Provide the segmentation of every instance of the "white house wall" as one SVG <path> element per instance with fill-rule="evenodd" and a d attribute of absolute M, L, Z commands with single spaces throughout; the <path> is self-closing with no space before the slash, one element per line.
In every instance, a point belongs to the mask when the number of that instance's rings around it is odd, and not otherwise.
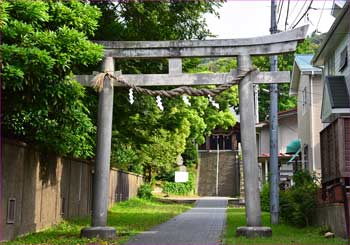
<path fill-rule="evenodd" d="M 298 99 L 298 137 L 301 141 L 302 153 L 302 162 L 305 163 L 305 157 L 304 148 L 307 144 L 308 148 L 308 167 L 309 171 L 316 171 L 320 173 L 321 166 L 320 161 L 320 140 L 319 133 L 322 128 L 322 123 L 320 118 L 321 114 L 322 92 L 323 87 L 323 83 L 320 75 L 309 75 L 303 74 L 300 78 L 297 101 Z M 303 92 L 306 87 L 306 103 L 303 110 Z"/>
<path fill-rule="evenodd" d="M 289 116 L 279 119 L 278 141 L 279 148 L 279 152 L 285 153 L 287 145 L 292 141 L 298 138 L 297 129 L 297 114 Z M 260 153 L 269 153 L 269 125 L 266 125 L 261 129 L 260 134 Z"/>
<path fill-rule="evenodd" d="M 323 129 L 323 125 L 321 120 L 322 98 L 322 92 L 324 84 L 322 79 L 321 76 L 315 76 L 313 79 L 313 92 L 312 96 L 313 114 L 312 132 L 313 136 L 313 142 L 312 147 L 313 149 L 314 167 L 312 170 L 318 172 L 316 173 L 321 173 L 321 163 L 320 142 L 320 133 Z"/>

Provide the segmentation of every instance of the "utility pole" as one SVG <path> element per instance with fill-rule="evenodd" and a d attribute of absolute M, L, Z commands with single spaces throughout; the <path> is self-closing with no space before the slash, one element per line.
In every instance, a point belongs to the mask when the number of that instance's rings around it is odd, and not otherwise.
<path fill-rule="evenodd" d="M 270 87 L 270 204 L 271 224 L 278 224 L 279 216 L 279 179 L 278 156 L 278 84 L 271 84 Z M 272 34 L 277 33 L 276 14 L 276 0 L 271 0 L 271 24 L 270 33 Z M 278 63 L 277 55 L 275 55 L 270 57 L 270 71 L 278 71 Z"/>

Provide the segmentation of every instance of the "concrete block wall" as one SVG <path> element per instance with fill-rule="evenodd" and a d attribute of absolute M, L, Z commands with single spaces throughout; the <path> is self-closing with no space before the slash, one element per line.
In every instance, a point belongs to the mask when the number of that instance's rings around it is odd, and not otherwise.
<path fill-rule="evenodd" d="M 239 196 L 240 192 L 239 168 L 239 164 L 236 158 L 235 152 L 231 151 L 220 151 L 219 156 L 219 167 L 218 190 L 218 196 Z M 198 194 L 201 196 L 216 196 L 216 173 L 217 151 L 204 151 L 199 153 L 200 164 L 198 180 Z"/>
<path fill-rule="evenodd" d="M 345 239 L 347 237 L 346 230 L 346 224 L 344 207 L 343 203 L 332 203 L 324 205 L 320 207 L 316 208 L 316 212 L 313 221 L 314 224 L 320 226 L 325 226 L 330 228 L 332 232 L 334 232 L 337 236 L 342 237 Z"/>
<path fill-rule="evenodd" d="M 1 201 L 0 240 L 9 240 L 14 238 L 19 235 L 37 231 L 44 229 L 64 219 L 76 217 L 91 215 L 92 179 L 93 166 L 91 162 L 76 159 L 64 158 L 54 155 L 41 154 L 37 151 L 24 143 L 2 139 L 1 170 Z M 109 206 L 112 206 L 115 202 L 128 199 L 136 196 L 138 187 L 143 183 L 143 177 L 136 174 L 124 172 L 117 169 L 111 169 L 110 173 Z M 14 211 L 14 219 L 9 221 L 9 204 L 10 200 L 15 200 Z"/>

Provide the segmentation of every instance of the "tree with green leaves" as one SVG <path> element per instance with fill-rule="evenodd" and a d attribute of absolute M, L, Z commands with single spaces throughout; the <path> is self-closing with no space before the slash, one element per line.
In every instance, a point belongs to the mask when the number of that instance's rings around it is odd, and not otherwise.
<path fill-rule="evenodd" d="M 112 149 L 112 165 L 131 171 L 143 173 L 150 179 L 156 176 L 163 176 L 174 171 L 174 164 L 178 155 L 182 153 L 186 165 L 197 164 L 197 153 L 194 143 L 203 143 L 206 135 L 218 126 L 225 127 L 234 125 L 235 119 L 228 109 L 232 104 L 237 104 L 237 92 L 235 88 L 230 92 L 220 95 L 216 99 L 220 105 L 220 111 L 209 103 L 208 98 L 200 97 L 193 97 L 189 98 L 191 106 L 187 106 L 181 97 L 169 99 L 163 98 L 164 111 L 160 111 L 155 102 L 155 98 L 139 94 L 134 94 L 135 101 L 131 106 L 128 101 L 128 90 L 119 87 L 115 92 Z M 120 2 L 116 3 L 111 1 L 94 3 L 101 8 L 103 15 L 100 21 L 101 28 L 97 31 L 95 39 L 112 40 L 167 40 L 190 39 L 202 39 L 210 35 L 204 19 L 203 14 L 208 12 L 215 13 L 215 8 L 221 5 L 217 1 L 196 2 Z M 167 60 L 117 60 L 116 68 L 127 74 L 140 73 L 144 74 L 151 73 L 168 73 Z M 196 72 L 195 68 L 198 63 L 196 59 L 184 60 L 183 68 L 185 72 Z"/>
<path fill-rule="evenodd" d="M 297 104 L 296 98 L 295 96 L 291 97 L 289 95 L 289 90 L 290 84 L 279 84 L 279 91 L 278 110 L 281 111 L 296 108 Z M 265 84 L 260 85 L 259 102 L 259 116 L 261 121 L 266 120 L 269 114 L 270 106 L 269 85 Z M 314 34 L 313 36 L 306 38 L 303 42 L 299 44 L 295 53 L 300 54 L 311 54 L 315 53 L 318 48 L 318 41 L 320 36 Z M 278 71 L 292 71 L 294 62 L 294 53 L 289 54 L 278 55 Z M 262 71 L 269 71 L 270 65 L 269 57 L 265 56 L 266 57 L 254 57 L 253 64 Z"/>
<path fill-rule="evenodd" d="M 67 1 L 19 0 L 1 1 L 1 27 L 3 42 L 1 46 L 2 60 L 2 122 L 1 126 L 3 134 L 7 137 L 19 139 L 38 145 L 42 150 L 52 152 L 79 157 L 90 157 L 94 156 L 95 132 L 95 127 L 91 119 L 90 112 L 84 104 L 85 94 L 85 89 L 75 81 L 73 75 L 91 65 L 96 65 L 103 58 L 103 51 L 102 47 L 89 41 L 96 30 L 101 13 L 98 8 L 77 0 Z"/>

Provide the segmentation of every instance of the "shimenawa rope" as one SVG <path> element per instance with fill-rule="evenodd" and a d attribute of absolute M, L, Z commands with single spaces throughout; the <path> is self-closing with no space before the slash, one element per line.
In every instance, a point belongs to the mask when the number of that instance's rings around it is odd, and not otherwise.
<path fill-rule="evenodd" d="M 98 74 L 93 78 L 92 82 L 92 86 L 96 91 L 101 92 L 103 88 L 105 78 L 109 78 L 112 86 L 113 86 L 113 79 L 129 88 L 131 88 L 137 92 L 147 95 L 154 96 L 159 96 L 171 98 L 172 97 L 180 96 L 185 94 L 189 96 L 206 96 L 210 95 L 210 96 L 214 97 L 233 86 L 237 84 L 252 72 L 256 70 L 255 68 L 242 72 L 229 82 L 228 83 L 222 84 L 217 87 L 213 89 L 209 89 L 205 88 L 198 89 L 186 86 L 183 86 L 169 90 L 153 90 L 147 89 L 131 84 L 124 80 L 122 76 L 115 76 L 109 72 L 103 72 Z"/>

